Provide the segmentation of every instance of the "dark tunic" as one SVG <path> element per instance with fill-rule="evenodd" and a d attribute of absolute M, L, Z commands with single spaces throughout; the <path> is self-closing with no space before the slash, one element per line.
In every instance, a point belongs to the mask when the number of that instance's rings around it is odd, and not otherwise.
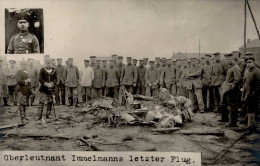
<path fill-rule="evenodd" d="M 57 76 L 56 72 L 54 68 L 51 68 L 52 71 L 49 73 L 47 72 L 45 68 L 42 68 L 40 71 L 39 76 L 39 80 L 41 84 L 41 86 L 39 90 L 41 92 L 49 95 L 53 92 L 54 88 L 54 87 L 51 89 L 50 89 L 43 84 L 47 83 L 53 83 L 53 85 L 55 85 L 57 81 Z"/>
<path fill-rule="evenodd" d="M 19 86 L 18 87 L 18 91 L 22 94 L 26 96 L 30 96 L 30 83 L 25 84 L 25 80 L 29 78 L 28 72 L 27 71 L 19 70 L 16 74 L 16 81 Z"/>

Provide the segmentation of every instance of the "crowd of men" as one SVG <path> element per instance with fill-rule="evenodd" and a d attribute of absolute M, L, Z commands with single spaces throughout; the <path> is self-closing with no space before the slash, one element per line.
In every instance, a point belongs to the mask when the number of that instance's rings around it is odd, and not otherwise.
<path fill-rule="evenodd" d="M 259 67 L 255 62 L 253 53 L 248 52 L 242 57 L 240 53 L 235 57 L 235 53 L 225 54 L 224 60 L 220 58 L 220 53 L 211 54 L 206 54 L 201 58 L 179 59 L 175 60 L 157 57 L 153 60 L 149 60 L 145 58 L 137 60 L 130 57 L 126 57 L 126 64 L 123 64 L 123 56 L 112 55 L 111 60 L 99 60 L 94 56 L 84 60 L 84 67 L 79 69 L 73 62 L 73 58 L 69 58 L 64 65 L 62 58 L 52 59 L 47 54 L 44 59 L 45 63 L 44 67 L 39 71 L 35 68 L 33 59 L 29 59 L 21 62 L 21 69 L 17 71 L 16 60 L 10 60 L 10 65 L 7 71 L 0 70 L 0 75 L 1 96 L 5 105 L 18 105 L 21 113 L 21 117 L 22 121 L 27 121 L 25 107 L 30 105 L 34 107 L 35 92 L 39 85 L 39 101 L 38 105 L 39 115 L 36 120 L 42 119 L 43 106 L 47 103 L 47 109 L 46 118 L 49 118 L 50 113 L 53 106 L 53 97 L 56 105 L 78 106 L 79 103 L 84 103 L 100 97 L 106 96 L 114 98 L 118 98 L 120 86 L 133 94 L 158 97 L 159 88 L 165 88 L 174 96 L 184 96 L 190 99 L 192 104 L 192 111 L 201 113 L 212 111 L 221 113 L 221 122 L 231 122 L 226 126 L 237 127 L 238 113 L 245 119 L 239 123 L 245 123 L 252 128 L 259 116 L 260 104 L 260 72 Z M 5 87 L 9 96 L 5 97 L 4 92 Z M 2 60 L 0 60 L 0 69 L 2 68 Z"/>

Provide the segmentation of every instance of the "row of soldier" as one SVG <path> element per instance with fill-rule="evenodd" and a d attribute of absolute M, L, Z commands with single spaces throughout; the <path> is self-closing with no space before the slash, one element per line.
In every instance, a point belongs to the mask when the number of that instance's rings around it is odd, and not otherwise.
<path fill-rule="evenodd" d="M 238 107 L 242 108 L 242 112 L 245 120 L 250 119 L 250 124 L 256 116 L 260 108 L 255 109 L 249 108 L 248 99 L 249 96 L 247 90 L 254 92 L 255 100 L 250 97 L 250 102 L 256 102 L 259 107 L 258 90 L 259 82 L 257 82 L 259 74 L 258 68 L 254 68 L 254 72 L 257 76 L 254 81 L 256 85 L 253 89 L 249 86 L 247 77 L 250 73 L 244 59 L 255 64 L 252 53 L 248 53 L 239 59 L 233 54 L 226 54 L 224 60 L 220 60 L 220 53 L 214 53 L 213 55 L 207 54 L 201 59 L 194 58 L 188 59 L 178 59 L 175 61 L 168 59 L 158 57 L 148 62 L 148 58 L 140 59 L 137 67 L 137 60 L 127 56 L 127 64 L 123 64 L 123 56 L 112 55 L 112 58 L 107 66 L 106 61 L 96 60 L 96 56 L 91 56 L 89 60 L 84 60 L 84 67 L 80 69 L 73 64 L 73 59 L 69 58 L 64 67 L 62 64 L 62 58 L 57 59 L 57 66 L 54 58 L 51 64 L 52 68 L 55 69 L 56 77 L 55 84 L 52 88 L 54 93 L 48 93 L 47 97 L 40 97 L 40 104 L 43 108 L 44 103 L 41 99 L 49 98 L 49 103 L 53 103 L 51 95 L 55 95 L 56 104 L 61 104 L 65 105 L 66 101 L 68 106 L 77 105 L 79 101 L 78 99 L 81 98 L 80 102 L 85 102 L 97 97 L 106 96 L 118 98 L 119 87 L 124 86 L 130 93 L 157 97 L 159 88 L 167 88 L 171 94 L 175 96 L 184 96 L 190 99 L 192 103 L 192 107 L 193 111 L 203 112 L 212 110 L 223 113 L 220 121 L 225 122 L 231 121 L 229 126 L 236 126 L 238 117 Z M 30 79 L 30 88 L 32 92 L 30 96 L 32 106 L 35 97 L 34 92 L 38 85 L 41 76 L 33 66 L 33 59 L 28 59 L 29 65 L 28 72 Z M 14 100 L 15 81 L 10 85 L 10 78 L 15 78 L 14 71 L 11 70 L 14 68 L 15 61 L 11 60 L 8 74 L 6 74 L 10 100 Z M 251 114 L 248 116 L 247 111 L 250 110 Z M 51 105 L 47 109 L 51 112 Z M 50 59 L 47 55 L 45 59 Z M 78 97 L 80 93 L 82 96 Z"/>

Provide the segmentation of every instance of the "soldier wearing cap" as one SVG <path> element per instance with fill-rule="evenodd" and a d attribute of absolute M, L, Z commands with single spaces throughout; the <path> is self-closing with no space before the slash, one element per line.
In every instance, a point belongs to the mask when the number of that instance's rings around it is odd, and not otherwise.
<path fill-rule="evenodd" d="M 244 104 L 244 108 L 246 111 L 247 115 L 245 121 L 247 120 L 248 124 L 247 127 L 250 129 L 254 129 L 255 127 L 255 121 L 259 120 L 258 119 L 260 107 L 260 71 L 255 65 L 255 58 L 253 57 L 247 57 L 245 60 L 247 67 L 248 71 L 248 75 L 244 81 L 242 94 L 241 99 Z"/>
<path fill-rule="evenodd" d="M 144 66 L 144 61 L 145 60 L 141 59 L 139 61 L 139 66 L 137 68 L 138 79 L 137 80 L 137 89 L 136 93 L 141 95 L 145 95 L 145 89 L 146 91 L 145 84 L 146 86 L 145 79 L 145 74 L 147 69 Z"/>
<path fill-rule="evenodd" d="M 238 112 L 238 103 L 240 99 L 239 96 L 239 91 L 240 91 L 239 87 L 241 79 L 241 74 L 239 66 L 235 63 L 234 59 L 233 54 L 226 54 L 225 57 L 227 61 L 228 65 L 228 69 L 225 80 L 222 86 L 221 85 L 221 90 L 222 96 L 223 96 L 221 109 L 222 117 L 220 121 L 223 122 L 227 122 L 229 121 L 229 117 L 231 118 L 230 123 L 227 127 L 233 127 L 237 126 Z M 229 115 L 230 113 L 230 117 Z"/>
<path fill-rule="evenodd" d="M 118 64 L 114 59 L 114 67 L 118 68 L 120 76 L 121 76 L 122 71 L 125 65 L 123 63 L 123 56 L 118 56 Z"/>
<path fill-rule="evenodd" d="M 26 106 L 28 105 L 28 101 L 27 99 L 30 95 L 31 94 L 30 87 L 31 79 L 29 78 L 28 69 L 28 62 L 24 61 L 21 61 L 21 68 L 16 74 L 16 81 L 19 86 L 18 87 L 18 95 L 17 100 L 20 113 L 22 123 L 24 123 L 28 122 L 28 120 L 26 116 Z"/>
<path fill-rule="evenodd" d="M 176 95 L 179 96 L 180 96 L 180 91 L 181 87 L 180 83 L 180 79 L 182 71 L 182 60 L 181 59 L 177 59 L 176 62 Z"/>
<path fill-rule="evenodd" d="M 107 61 L 108 60 L 102 60 L 102 67 L 104 70 L 105 73 L 107 68 L 108 68 Z M 105 91 L 106 87 L 104 86 L 102 89 L 102 95 L 105 96 L 106 96 Z M 105 80 L 104 79 L 104 81 L 105 81 Z"/>
<path fill-rule="evenodd" d="M 220 108 L 221 96 L 221 86 L 225 80 L 226 74 L 228 67 L 226 63 L 221 61 L 220 58 L 220 54 L 221 53 L 217 52 L 213 54 L 214 58 L 214 62 L 212 64 L 212 75 L 213 73 L 211 80 L 211 84 L 213 89 L 214 103 L 214 112 L 218 112 L 220 111 L 219 106 Z"/>
<path fill-rule="evenodd" d="M 32 92 L 30 97 L 31 99 L 31 103 L 30 105 L 32 106 L 37 106 L 35 105 L 34 105 L 35 95 L 35 91 L 39 84 L 39 73 L 37 68 L 35 67 L 34 66 L 34 59 L 30 58 L 28 60 L 29 65 L 28 69 L 29 77 L 31 80 L 30 87 Z"/>
<path fill-rule="evenodd" d="M 23 13 L 22 12 L 18 18 L 18 22 L 17 25 L 20 30 L 20 32 L 12 36 L 7 49 L 7 54 L 25 54 L 36 53 L 40 53 L 40 51 L 39 42 L 37 38 L 34 34 L 30 34 L 28 31 L 29 23 L 28 21 L 29 17 L 27 14 Z"/>
<path fill-rule="evenodd" d="M 57 81 L 55 85 L 55 100 L 57 105 L 61 105 L 59 104 L 65 105 L 65 79 L 63 73 L 65 72 L 65 68 L 62 64 L 62 58 L 57 58 L 57 67 L 56 65 L 55 69 L 57 76 Z M 60 100 L 61 98 L 61 102 L 60 104 Z"/>
<path fill-rule="evenodd" d="M 55 68 L 51 65 L 53 65 L 53 60 L 49 58 L 45 60 L 45 65 L 44 67 L 40 69 L 39 75 L 39 80 L 41 84 L 40 88 L 39 89 L 39 102 L 38 113 L 38 117 L 35 119 L 36 121 L 42 119 L 42 115 L 45 102 L 47 102 L 47 106 L 46 117 L 47 119 L 51 118 L 48 116 L 50 116 L 53 104 L 53 97 L 55 85 L 57 82 L 57 74 Z"/>
<path fill-rule="evenodd" d="M 96 60 L 96 56 L 90 56 L 90 67 L 94 68 L 95 66 Z"/>
<path fill-rule="evenodd" d="M 168 90 L 171 95 L 176 96 L 176 69 L 172 64 L 172 59 L 168 59 L 167 61 L 167 65 L 163 68 L 160 76 L 160 85 L 162 88 L 164 84 L 167 90 Z"/>
<path fill-rule="evenodd" d="M 205 63 L 202 67 L 202 92 L 203 100 L 205 104 L 205 110 L 208 111 L 213 109 L 214 103 L 213 92 L 211 84 L 212 71 L 212 67 L 211 60 L 212 55 L 208 54 L 205 54 Z"/>
<path fill-rule="evenodd" d="M 7 82 L 6 75 L 6 71 L 4 67 L 3 66 L 3 61 L 1 57 L 0 58 L 0 101 L 1 99 L 0 104 L 0 106 L 5 105 L 3 106 L 8 106 L 7 93 L 6 80 Z"/>
<path fill-rule="evenodd" d="M 155 66 L 157 69 L 158 71 L 161 66 L 160 61 L 160 57 L 155 57 Z"/>
<path fill-rule="evenodd" d="M 133 94 L 133 87 L 136 87 L 137 77 L 138 79 L 137 71 L 136 67 L 132 65 L 132 59 L 131 57 L 127 57 L 127 65 L 125 65 L 123 69 L 121 74 L 120 85 L 121 85 L 125 86 L 126 90 Z"/>
<path fill-rule="evenodd" d="M 158 95 L 158 85 L 160 80 L 160 76 L 158 71 L 155 67 L 155 61 L 150 60 L 149 62 L 150 66 L 148 70 L 147 68 L 145 75 L 146 85 L 146 96 L 150 96 L 157 97 Z"/>
<path fill-rule="evenodd" d="M 110 60 L 109 62 L 109 66 L 105 72 L 105 78 L 106 92 L 106 96 L 111 97 L 118 99 L 119 85 L 120 80 L 120 76 L 119 69 L 115 67 L 115 62 L 114 60 Z"/>
<path fill-rule="evenodd" d="M 118 63 L 118 58 L 117 54 L 114 54 L 110 57 L 112 57 L 112 60 L 114 60 L 116 67 Z"/>
<path fill-rule="evenodd" d="M 103 96 L 103 95 L 102 91 L 105 86 L 105 69 L 101 67 L 100 63 L 102 62 L 99 60 L 97 60 L 96 63 L 96 65 L 94 69 L 94 78 L 92 83 L 93 87 L 92 85 L 93 95 L 94 97 L 98 97 L 99 98 Z"/>
<path fill-rule="evenodd" d="M 52 63 L 52 67 L 55 68 L 57 64 L 56 65 L 56 60 L 55 59 L 51 59 Z"/>
<path fill-rule="evenodd" d="M 203 55 L 200 59 L 200 62 L 201 66 L 204 66 L 206 62 L 205 63 L 206 59 Z"/>
<path fill-rule="evenodd" d="M 16 74 L 18 70 L 16 66 L 16 61 L 14 60 L 10 60 L 9 63 L 10 63 L 10 67 L 7 70 L 7 75 L 6 73 L 7 79 L 7 83 L 6 83 L 8 87 L 8 98 L 9 100 L 8 105 L 12 106 L 15 105 L 16 107 L 17 103 L 17 89 Z"/>
<path fill-rule="evenodd" d="M 102 68 L 105 70 L 107 67 L 107 60 L 102 60 Z"/>
<path fill-rule="evenodd" d="M 137 66 L 138 59 L 137 61 L 137 59 L 133 59 L 133 66 Z"/>
<path fill-rule="evenodd" d="M 180 66 L 183 66 L 179 69 L 181 70 L 179 78 L 179 91 L 177 92 L 177 96 L 183 96 L 187 98 L 189 97 L 188 95 L 187 84 L 187 80 L 186 76 L 188 69 L 188 63 L 187 59 L 183 59 L 185 60 L 182 60 L 182 65 Z"/>
<path fill-rule="evenodd" d="M 68 65 L 65 69 L 63 73 L 63 76 L 65 80 L 66 92 L 67 107 L 68 106 L 76 105 L 78 101 L 78 94 L 79 76 L 79 72 L 78 67 L 73 65 L 73 58 L 69 58 L 68 61 Z"/>
<path fill-rule="evenodd" d="M 192 109 L 194 112 L 197 108 L 197 105 L 199 108 L 199 112 L 203 113 L 205 110 L 204 103 L 202 95 L 202 82 L 201 80 L 202 70 L 200 66 L 198 66 L 199 60 L 196 58 L 191 58 L 191 65 L 187 72 L 186 79 L 187 77 L 187 89 L 189 94 L 189 98 L 191 101 L 192 105 Z M 195 98 L 197 100 L 197 104 L 195 100 Z"/>
<path fill-rule="evenodd" d="M 82 88 L 82 98 L 83 102 L 90 101 L 92 98 L 92 94 L 91 89 L 92 91 L 92 84 L 93 86 L 92 82 L 94 78 L 94 71 L 92 67 L 90 67 L 89 60 L 84 60 L 84 66 L 80 71 L 80 84 Z M 100 63 L 99 64 L 100 66 Z"/>
<path fill-rule="evenodd" d="M 144 66 L 147 70 L 149 68 L 148 59 L 150 58 L 143 58 L 144 60 Z"/>

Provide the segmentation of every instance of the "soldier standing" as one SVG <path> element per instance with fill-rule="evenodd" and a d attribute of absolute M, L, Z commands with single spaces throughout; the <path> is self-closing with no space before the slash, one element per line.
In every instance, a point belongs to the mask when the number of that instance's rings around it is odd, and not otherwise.
<path fill-rule="evenodd" d="M 63 73 L 64 73 L 65 68 L 62 64 L 62 58 L 58 58 L 57 60 L 57 64 L 58 64 L 55 69 L 57 76 L 57 81 L 55 87 L 55 100 L 57 105 L 60 105 L 60 92 L 61 94 L 61 101 L 62 105 L 65 105 L 65 81 Z"/>
<path fill-rule="evenodd" d="M 32 92 L 30 97 L 31 99 L 31 103 L 30 105 L 32 106 L 37 106 L 35 105 L 34 105 L 35 95 L 35 91 L 39 84 L 39 74 L 37 68 L 34 67 L 34 59 L 29 58 L 28 60 L 29 64 L 29 66 L 28 70 L 29 76 L 31 80 L 31 84 L 30 82 L 31 87 L 29 88 L 31 88 L 31 92 Z"/>
<path fill-rule="evenodd" d="M 79 72 L 78 67 L 74 66 L 73 63 L 73 58 L 69 58 L 68 61 L 68 65 L 65 69 L 63 74 L 64 76 L 66 89 L 66 93 L 67 105 L 69 106 L 76 105 L 78 101 L 78 94 L 79 76 Z"/>
<path fill-rule="evenodd" d="M 131 62 L 132 60 L 132 58 L 131 57 L 127 57 L 127 65 L 125 65 L 123 69 L 121 74 L 120 85 L 121 85 L 125 86 L 126 90 L 133 94 L 133 87 L 136 87 L 137 77 L 137 71 L 136 67 L 133 66 Z"/>
<path fill-rule="evenodd" d="M 123 56 L 118 56 L 118 61 L 117 65 L 115 59 L 114 62 L 114 67 L 118 68 L 120 76 L 121 76 L 122 71 L 125 65 L 123 63 Z"/>
<path fill-rule="evenodd" d="M 179 91 L 177 92 L 177 96 L 183 96 L 187 98 L 190 96 L 188 96 L 187 85 L 186 74 L 188 70 L 188 64 L 187 59 L 183 59 L 185 60 L 182 60 L 182 63 L 180 69 L 177 68 L 177 72 L 175 73 L 177 73 L 176 77 L 178 78 L 177 76 L 180 71 L 180 75 L 178 80 L 179 82 Z"/>
<path fill-rule="evenodd" d="M 96 63 L 96 56 L 90 56 L 90 67 L 94 68 Z"/>
<path fill-rule="evenodd" d="M 150 67 L 150 68 L 146 70 L 145 76 L 146 84 L 146 96 L 149 96 L 158 97 L 158 86 L 160 79 L 159 73 L 157 69 L 153 66 L 155 65 L 155 61 L 149 61 Z"/>
<path fill-rule="evenodd" d="M 94 78 L 94 72 L 93 68 L 89 66 L 89 60 L 84 60 L 84 63 L 85 67 L 83 67 L 80 71 L 80 82 L 83 92 L 82 98 L 84 103 L 87 101 L 90 101 L 92 98 L 92 91 L 91 93 L 92 87 L 92 82 Z"/>
<path fill-rule="evenodd" d="M 116 67 L 118 64 L 118 56 L 115 54 L 114 54 L 110 57 L 112 57 L 112 60 L 114 60 L 115 64 Z"/>
<path fill-rule="evenodd" d="M 7 51 L 7 54 L 25 54 L 36 53 L 40 53 L 39 42 L 36 36 L 28 32 L 29 22 L 28 23 L 29 16 L 23 13 L 22 13 L 18 19 L 18 21 L 17 25 L 20 30 L 20 32 L 12 37 L 9 43 Z"/>
<path fill-rule="evenodd" d="M 137 80 L 137 94 L 144 95 L 145 95 L 145 83 L 146 85 L 145 80 L 145 74 L 147 69 L 145 68 L 143 62 L 144 64 L 144 60 L 142 59 L 140 59 L 139 62 L 139 66 L 137 68 L 138 79 Z"/>
<path fill-rule="evenodd" d="M 13 60 L 8 61 L 10 62 L 10 66 L 7 71 L 7 83 L 6 83 L 8 87 L 9 103 L 10 106 L 17 105 L 17 99 L 16 101 L 17 95 L 17 89 L 16 74 L 18 70 L 15 65 L 17 61 Z"/>
<path fill-rule="evenodd" d="M 229 125 L 227 127 L 237 127 L 238 110 L 239 94 L 239 90 L 240 92 L 239 86 L 241 79 L 241 74 L 239 66 L 235 63 L 233 58 L 233 54 L 227 54 L 225 55 L 228 65 L 228 69 L 225 80 L 222 86 L 221 87 L 221 92 L 223 97 L 221 111 L 222 115 L 221 122 L 228 122 L 229 120 L 229 114 L 231 119 L 231 120 Z"/>
<path fill-rule="evenodd" d="M 25 61 L 21 61 L 21 68 L 16 74 L 16 81 L 19 86 L 18 91 L 18 105 L 20 112 L 21 119 L 22 123 L 24 123 L 28 122 L 28 120 L 26 116 L 26 109 L 25 109 L 28 104 L 28 100 L 26 99 L 30 96 L 31 90 L 30 92 L 30 87 L 31 79 L 29 78 L 28 69 L 28 63 Z"/>
<path fill-rule="evenodd" d="M 208 111 L 213 109 L 214 101 L 213 96 L 213 92 L 211 84 L 212 71 L 211 58 L 212 56 L 209 54 L 205 54 L 205 63 L 202 67 L 202 93 L 203 99 L 205 106 L 205 110 Z"/>
<path fill-rule="evenodd" d="M 119 85 L 120 80 L 120 76 L 118 68 L 115 67 L 115 62 L 114 60 L 110 60 L 109 65 L 109 66 L 106 71 L 105 74 L 106 95 L 109 97 L 110 97 L 118 99 Z"/>
<path fill-rule="evenodd" d="M 188 69 L 187 74 L 187 89 L 189 94 L 189 98 L 191 101 L 193 109 L 192 107 L 193 112 L 195 109 L 196 111 L 196 101 L 198 102 L 199 112 L 203 113 L 205 109 L 203 100 L 202 95 L 202 87 L 201 76 L 202 70 L 199 65 L 198 67 L 199 61 L 199 60 L 195 58 L 191 58 L 191 67 Z"/>
<path fill-rule="evenodd" d="M 100 65 L 101 61 L 99 60 L 97 60 L 96 63 L 96 65 L 94 69 L 94 78 L 92 82 L 93 88 L 93 93 L 94 97 L 101 97 L 103 96 L 102 91 L 102 90 L 105 86 L 105 71 Z"/>
<path fill-rule="evenodd" d="M 143 58 L 144 60 L 144 66 L 147 70 L 149 68 L 148 59 L 149 58 Z"/>
<path fill-rule="evenodd" d="M 220 54 L 221 53 L 217 52 L 213 54 L 214 56 L 214 61 L 212 65 L 212 74 L 213 72 L 211 83 L 213 89 L 214 103 L 214 112 L 219 112 L 220 110 L 219 108 L 221 100 L 221 86 L 223 83 L 224 82 L 227 70 L 227 68 L 228 68 L 226 63 L 221 61 L 220 58 Z"/>
<path fill-rule="evenodd" d="M 176 96 L 176 69 L 173 65 L 172 67 L 172 59 L 168 59 L 167 61 L 167 65 L 163 68 L 160 76 L 160 85 L 162 88 L 164 84 L 167 90 L 168 90 L 171 95 Z"/>
<path fill-rule="evenodd" d="M 137 66 L 138 59 L 137 61 L 137 59 L 133 59 L 133 66 Z"/>
<path fill-rule="evenodd" d="M 158 71 L 161 66 L 160 61 L 160 57 L 155 57 L 155 67 Z"/>
<path fill-rule="evenodd" d="M 108 60 L 103 60 L 102 62 L 102 66 L 105 73 L 107 68 L 108 68 L 107 61 Z M 105 88 L 106 90 L 105 85 L 102 89 L 102 95 L 105 96 L 106 96 Z M 104 79 L 104 81 L 105 81 L 105 80 Z"/>
<path fill-rule="evenodd" d="M 259 120 L 258 119 L 260 108 L 260 71 L 255 65 L 255 58 L 253 57 L 247 57 L 245 60 L 248 70 L 248 75 L 245 80 L 244 83 L 241 100 L 244 104 L 244 109 L 246 110 L 247 114 L 248 128 L 253 129 L 255 128 L 255 121 Z"/>
<path fill-rule="evenodd" d="M 8 106 L 6 92 L 7 92 L 6 81 L 7 81 L 6 79 L 6 75 L 5 70 L 3 66 L 3 61 L 4 60 L 0 59 L 0 101 L 1 99 L 0 104 L 0 106 L 5 105 L 3 106 Z"/>
<path fill-rule="evenodd" d="M 37 116 L 36 121 L 41 119 L 45 102 L 46 100 L 47 102 L 47 108 L 46 117 L 48 120 L 52 109 L 53 103 L 53 96 L 55 85 L 57 82 L 57 74 L 54 67 L 52 67 L 53 64 L 51 59 L 46 59 L 45 62 L 45 67 L 40 70 L 39 75 L 39 80 L 41 84 L 39 91 L 40 92 L 39 96 L 38 118 Z"/>

